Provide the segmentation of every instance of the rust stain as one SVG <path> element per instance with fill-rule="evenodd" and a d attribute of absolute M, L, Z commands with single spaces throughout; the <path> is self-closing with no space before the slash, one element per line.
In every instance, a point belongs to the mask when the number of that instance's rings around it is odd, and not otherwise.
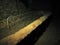
<path fill-rule="evenodd" d="M 36 27 L 34 23 L 32 26 L 34 27 L 32 28 Z"/>

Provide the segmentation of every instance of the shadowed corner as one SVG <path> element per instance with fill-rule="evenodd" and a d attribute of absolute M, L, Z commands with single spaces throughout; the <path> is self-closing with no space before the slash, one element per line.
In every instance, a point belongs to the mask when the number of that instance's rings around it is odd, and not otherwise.
<path fill-rule="evenodd" d="M 32 6 L 32 0 L 18 0 L 20 4 L 20 1 L 23 3 L 26 8 L 31 8 Z"/>
<path fill-rule="evenodd" d="M 40 25 L 33 31 L 32 32 L 31 34 L 30 34 L 26 37 L 20 42 L 19 42 L 15 45 L 34 45 L 41 36 L 41 34 L 42 36 L 44 32 L 45 32 L 49 25 L 52 20 L 50 20 L 54 17 L 52 16 L 53 15 L 49 16 L 49 18 Z"/>

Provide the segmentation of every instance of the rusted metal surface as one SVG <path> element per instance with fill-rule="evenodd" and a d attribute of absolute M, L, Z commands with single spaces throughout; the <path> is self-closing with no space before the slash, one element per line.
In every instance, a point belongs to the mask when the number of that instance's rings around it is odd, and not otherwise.
<path fill-rule="evenodd" d="M 39 18 L 31 23 L 25 27 L 21 29 L 15 33 L 4 38 L 0 40 L 0 44 L 13 45 L 14 45 L 23 39 L 29 34 L 37 27 L 45 21 L 48 17 L 49 16 L 43 16 Z"/>

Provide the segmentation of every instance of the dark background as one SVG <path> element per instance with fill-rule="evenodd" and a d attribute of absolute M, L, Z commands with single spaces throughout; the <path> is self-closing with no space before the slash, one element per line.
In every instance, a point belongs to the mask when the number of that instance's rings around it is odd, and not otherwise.
<path fill-rule="evenodd" d="M 0 2 L 1 5 L 0 6 L 4 7 L 2 8 L 0 8 L 1 9 L 0 12 L 1 10 L 0 17 L 1 19 L 2 17 L 1 21 L 4 17 L 4 19 L 10 16 L 11 15 L 18 15 L 18 13 L 20 13 L 24 12 L 24 8 L 23 5 L 20 9 L 19 4 L 20 6 L 19 1 L 23 2 L 26 7 L 26 9 L 33 10 L 45 11 L 53 13 L 52 14 L 50 18 L 49 18 L 42 24 L 35 29 L 35 31 L 34 31 L 23 40 L 20 42 L 19 41 L 17 45 L 35 45 L 33 44 L 38 45 L 60 45 L 60 18 L 59 14 L 60 16 L 59 11 L 59 7 L 60 9 L 59 5 L 60 7 L 59 2 L 58 0 L 54 1 L 56 0 L 53 1 L 49 0 L 0 0 L 1 4 Z M 4 33 L 9 32 L 5 30 L 3 31 L 1 29 L 2 32 L 0 32 L 1 33 L 3 32 L 3 34 L 4 35 L 6 35 Z M 17 9 L 21 11 L 22 12 L 17 11 Z M 4 37 L 4 36 L 2 36 L 1 38 Z M 7 9 L 9 10 L 4 10 Z M 23 6 L 23 10 L 22 8 Z M 16 2 L 15 3 L 15 1 L 16 1 Z M 30 2 L 31 1 L 33 2 Z M 17 4 L 16 5 L 16 3 L 17 3 Z M 9 31 L 10 31 L 10 30 L 9 29 Z M 7 33 L 7 34 L 8 34 L 9 33 Z M 1 34 L 0 34 L 0 35 L 1 35 Z"/>
<path fill-rule="evenodd" d="M 34 0 L 32 1 L 32 6 L 28 8 L 31 8 L 32 10 L 43 10 L 43 11 L 49 11 L 52 12 L 52 17 L 49 18 L 49 20 L 47 20 L 47 22 L 45 22 L 45 25 L 42 24 L 41 26 L 38 27 L 37 28 L 36 30 L 40 30 L 40 29 L 44 31 L 40 31 L 40 32 L 39 31 L 33 31 L 32 34 L 28 35 L 26 38 L 17 44 L 17 45 L 24 45 L 25 44 L 25 45 L 34 45 L 35 44 L 35 45 L 60 45 L 60 17 L 59 17 L 59 11 L 58 10 L 59 10 L 59 1 L 51 1 L 51 0 Z M 38 35 L 40 36 L 40 38 L 37 38 L 38 37 Z M 49 26 L 45 26 L 45 25 L 49 25 Z M 53 19 L 50 21 L 50 19 Z M 48 24 L 48 22 L 51 22 Z M 37 42 L 35 43 L 35 41 L 37 41 Z M 36 33 L 38 33 L 37 35 Z M 41 34 L 39 35 L 39 33 Z M 34 38 L 34 36 L 36 37 Z M 54 17 L 52 18 L 52 17 Z M 46 27 L 44 28 L 44 27 Z M 46 28 L 46 30 L 45 29 Z M 34 40 L 36 40 L 34 41 Z M 42 27 L 41 27 L 42 26 Z M 43 32 L 44 32 L 44 33 Z M 35 35 L 34 34 L 35 34 Z M 37 40 L 38 40 L 38 41 Z"/>

